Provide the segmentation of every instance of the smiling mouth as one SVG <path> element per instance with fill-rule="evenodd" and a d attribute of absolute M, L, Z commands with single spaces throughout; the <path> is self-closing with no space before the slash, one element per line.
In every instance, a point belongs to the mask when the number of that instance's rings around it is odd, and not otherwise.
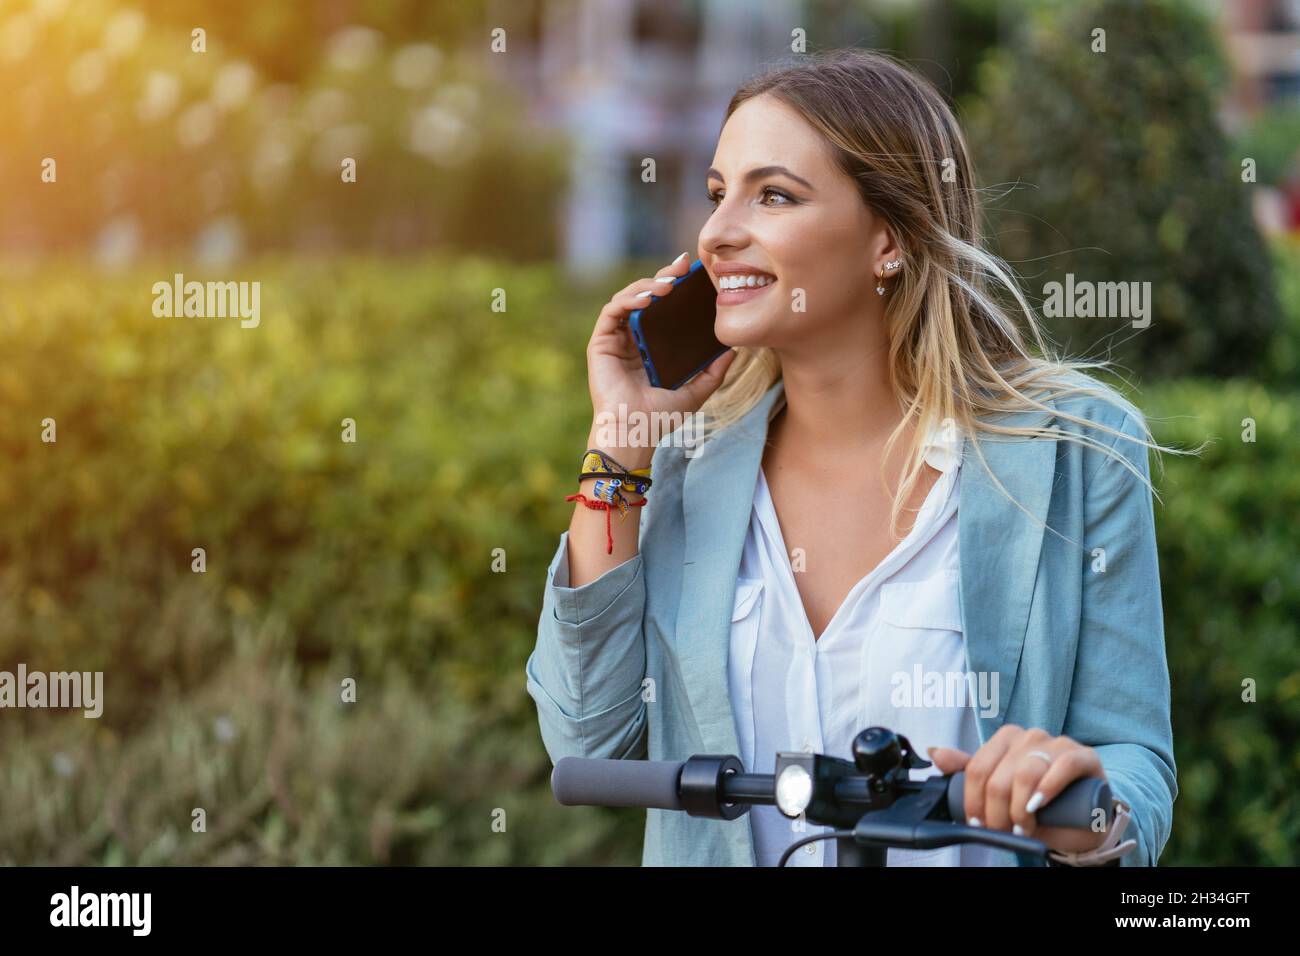
<path fill-rule="evenodd" d="M 765 285 L 743 285 L 732 288 L 720 287 L 716 301 L 717 306 L 737 305 L 751 300 L 761 295 L 777 283 L 775 277 L 768 276 Z"/>
<path fill-rule="evenodd" d="M 777 281 L 775 275 L 764 273 L 725 273 L 719 276 L 719 289 L 726 290 L 734 289 L 755 288 Z"/>

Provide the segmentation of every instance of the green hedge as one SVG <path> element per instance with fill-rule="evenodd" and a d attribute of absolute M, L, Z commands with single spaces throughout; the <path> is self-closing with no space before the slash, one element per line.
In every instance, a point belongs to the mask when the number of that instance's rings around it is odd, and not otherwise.
<path fill-rule="evenodd" d="M 590 422 L 583 347 L 600 301 L 568 290 L 548 269 L 502 269 L 482 261 L 429 259 L 400 266 L 255 264 L 228 278 L 263 281 L 261 326 L 242 330 L 234 319 L 158 319 L 151 314 L 151 289 L 171 268 L 101 278 L 76 265 L 13 278 L 0 290 L 0 509 L 0 669 L 104 670 L 106 709 L 100 721 L 27 710 L 1 713 L 0 862 L 397 861 L 487 863 L 602 858 L 598 841 L 619 819 L 561 811 L 546 798 L 546 761 L 522 667 L 535 635 L 543 574 L 566 514 L 571 470 Z M 208 810 L 209 834 L 189 833 L 193 807 Z M 340 680 L 358 679 L 358 703 L 340 704 Z M 56 419 L 58 443 L 41 443 L 41 421 Z M 190 571 L 194 547 L 207 549 L 207 573 Z M 506 809 L 507 836 L 490 830 L 494 809 Z M 341 441 L 343 418 L 356 419 L 357 443 Z M 505 290 L 507 312 L 490 309 L 497 288 Z M 506 573 L 491 571 L 496 548 L 507 556 Z"/>
<path fill-rule="evenodd" d="M 1300 394 L 1273 392 L 1252 382 L 1183 382 L 1153 388 L 1137 398 L 1159 440 L 1188 448 L 1210 437 L 1214 441 L 1197 459 L 1164 455 L 1165 475 L 1153 474 L 1163 501 L 1156 510 L 1167 643 L 1173 692 L 1173 721 L 1180 788 L 1172 835 L 1163 862 L 1174 864 L 1296 865 L 1300 856 L 1300 652 L 1300 555 L 1296 523 L 1300 510 Z M 1243 441 L 1245 419 L 1254 421 L 1255 441 Z M 1256 702 L 1243 702 L 1246 680 L 1254 683 Z"/>
<path fill-rule="evenodd" d="M 400 264 L 259 262 L 228 278 L 263 281 L 261 327 L 242 330 L 234 319 L 155 319 L 150 288 L 170 267 L 99 277 L 75 263 L 8 278 L 0 293 L 0 669 L 104 670 L 106 706 L 100 721 L 48 711 L 0 711 L 0 863 L 637 863 L 643 814 L 556 807 L 522 665 L 534 642 L 546 566 L 572 507 L 563 502 L 590 418 L 583 350 L 598 307 L 612 290 L 655 266 L 634 267 L 592 291 L 571 289 L 548 269 L 518 269 L 480 260 L 427 259 Z M 1299 577 L 1291 524 L 1300 492 L 1300 401 L 1250 384 L 1181 384 L 1151 389 L 1136 398 L 1152 417 L 1160 438 L 1192 445 L 1211 434 L 1224 437 L 1198 460 L 1168 459 L 1158 513 L 1182 787 L 1168 862 L 1296 862 L 1295 741 L 1300 735 Z M 1259 704 L 1239 703 L 1241 678 L 1258 680 Z M 1258 420 L 1256 444 L 1235 440 L 1245 416 Z M 357 703 L 340 703 L 340 681 L 357 679 Z M 191 572 L 191 548 L 207 549 L 207 573 Z M 57 420 L 57 444 L 39 441 L 44 418 Z M 358 442 L 341 442 L 341 419 L 356 419 Z M 207 811 L 207 833 L 190 832 L 192 809 Z M 492 572 L 493 549 L 505 549 L 507 571 Z M 496 288 L 505 291 L 507 312 L 491 311 Z"/>

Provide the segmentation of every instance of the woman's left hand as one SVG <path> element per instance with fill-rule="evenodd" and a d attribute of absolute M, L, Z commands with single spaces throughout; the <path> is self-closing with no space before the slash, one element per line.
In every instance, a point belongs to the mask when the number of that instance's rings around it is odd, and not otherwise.
<path fill-rule="evenodd" d="M 1075 779 L 1095 776 L 1106 777 L 1097 751 L 1066 736 L 1053 737 L 1042 729 L 1003 724 L 973 755 L 954 748 L 933 747 L 926 750 L 937 769 L 945 775 L 965 770 L 964 807 L 969 825 L 1012 832 L 1041 841 L 1058 851 L 1088 851 L 1104 842 L 1105 831 L 1036 826 L 1035 811 L 1050 802 Z"/>

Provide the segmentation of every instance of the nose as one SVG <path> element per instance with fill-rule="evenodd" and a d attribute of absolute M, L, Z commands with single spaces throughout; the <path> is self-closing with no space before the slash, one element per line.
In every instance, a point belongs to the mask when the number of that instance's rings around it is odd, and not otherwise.
<path fill-rule="evenodd" d="M 730 252 L 747 247 L 751 240 L 744 219 L 744 208 L 737 208 L 730 203 L 728 197 L 724 197 L 703 225 L 699 235 L 699 247 L 701 256 L 708 255 L 717 256 L 725 251 Z"/>

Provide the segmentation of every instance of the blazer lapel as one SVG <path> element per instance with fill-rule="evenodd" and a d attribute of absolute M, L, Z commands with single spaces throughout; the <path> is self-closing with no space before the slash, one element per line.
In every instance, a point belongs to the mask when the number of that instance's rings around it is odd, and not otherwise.
<path fill-rule="evenodd" d="M 697 447 L 686 467 L 683 488 L 684 537 L 683 580 L 675 636 L 683 680 L 705 753 L 738 755 L 740 750 L 729 692 L 727 668 L 731 616 L 737 577 L 768 429 L 769 412 L 784 386 L 779 379 L 744 417 Z"/>
<path fill-rule="evenodd" d="M 976 712 L 981 743 L 1005 722 L 1025 640 L 1044 534 L 1043 522 L 1047 519 L 1055 476 L 1056 440 L 1045 438 L 1009 440 L 1006 436 L 981 437 L 980 447 L 989 468 L 984 468 L 967 440 L 963 456 L 959 509 L 959 566 L 960 598 L 969 670 L 976 673 L 998 673 L 999 700 L 996 715 L 988 717 Z M 1009 416 L 998 423 L 1013 426 L 1044 424 L 1051 418 L 1036 410 Z M 1030 518 L 999 489 L 990 476 L 990 471 L 1018 503 L 1035 517 Z"/>

